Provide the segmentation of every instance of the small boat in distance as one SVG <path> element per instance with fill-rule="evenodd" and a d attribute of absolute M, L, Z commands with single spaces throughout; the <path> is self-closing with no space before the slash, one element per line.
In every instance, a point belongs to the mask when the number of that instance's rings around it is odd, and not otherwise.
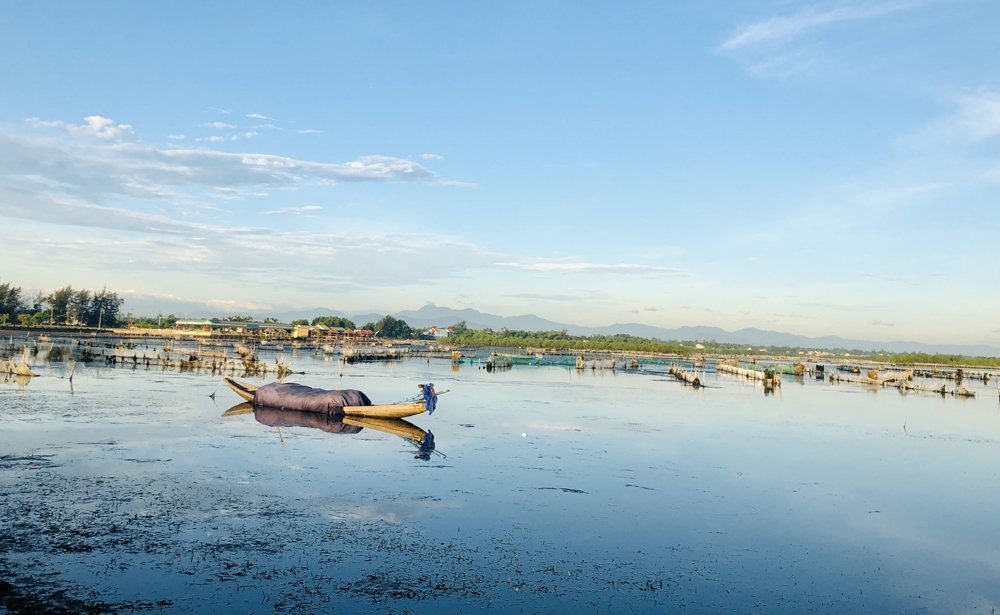
<path fill-rule="evenodd" d="M 394 404 L 380 405 L 371 404 L 367 397 L 359 391 L 328 391 L 295 384 L 273 383 L 260 387 L 225 377 L 224 382 L 242 398 L 256 406 L 276 407 L 281 409 L 376 418 L 402 418 L 416 415 L 427 411 L 425 399 L 410 400 Z"/>

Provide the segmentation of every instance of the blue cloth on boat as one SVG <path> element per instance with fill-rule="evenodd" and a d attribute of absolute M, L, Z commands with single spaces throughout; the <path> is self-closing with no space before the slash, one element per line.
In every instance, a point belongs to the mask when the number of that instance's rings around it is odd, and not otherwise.
<path fill-rule="evenodd" d="M 423 397 L 426 409 L 429 415 L 433 414 L 436 408 L 437 399 L 437 395 L 434 391 L 434 387 L 433 383 L 428 383 L 423 386 Z"/>
<path fill-rule="evenodd" d="M 343 408 L 350 406 L 367 406 L 372 405 L 370 400 L 363 392 L 355 390 L 325 390 L 306 386 L 294 383 L 279 383 L 275 382 L 262 386 L 256 390 L 254 397 L 254 405 L 300 411 L 333 414 L 343 414 Z"/>

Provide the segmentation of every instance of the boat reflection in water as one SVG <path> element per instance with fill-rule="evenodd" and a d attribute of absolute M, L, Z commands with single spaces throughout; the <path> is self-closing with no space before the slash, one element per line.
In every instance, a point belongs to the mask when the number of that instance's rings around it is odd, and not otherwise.
<path fill-rule="evenodd" d="M 435 450 L 434 435 L 405 420 L 396 418 L 377 418 L 297 411 L 268 407 L 255 407 L 249 401 L 234 406 L 223 413 L 222 417 L 252 414 L 258 423 L 270 427 L 280 428 L 297 427 L 305 427 L 335 434 L 357 434 L 365 428 L 397 436 L 404 439 L 418 448 L 418 453 L 415 458 L 427 460 Z"/>

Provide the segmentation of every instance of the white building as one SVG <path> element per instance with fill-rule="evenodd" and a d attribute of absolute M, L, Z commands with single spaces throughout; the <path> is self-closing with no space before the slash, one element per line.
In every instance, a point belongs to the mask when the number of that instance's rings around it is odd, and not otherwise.
<path fill-rule="evenodd" d="M 451 337 L 454 333 L 453 329 L 449 328 L 437 327 L 432 327 L 426 330 L 426 334 L 430 335 L 437 339 Z"/>

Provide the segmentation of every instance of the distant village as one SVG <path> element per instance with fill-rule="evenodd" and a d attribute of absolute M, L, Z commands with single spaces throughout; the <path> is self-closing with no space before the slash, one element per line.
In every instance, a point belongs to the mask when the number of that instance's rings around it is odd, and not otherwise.
<path fill-rule="evenodd" d="M 303 321 L 284 323 L 269 321 L 264 322 L 222 319 L 177 319 L 172 329 L 192 334 L 225 335 L 252 335 L 264 338 L 289 337 L 293 339 L 319 339 L 331 341 L 370 341 L 377 337 L 376 330 L 381 331 L 385 326 L 373 326 L 369 328 L 349 328 L 341 326 L 333 326 L 319 322 L 310 323 Z M 424 330 L 412 330 L 415 337 L 422 337 L 436 339 L 448 338 L 455 334 L 451 327 L 431 327 Z M 128 328 L 135 328 L 133 324 Z"/>

